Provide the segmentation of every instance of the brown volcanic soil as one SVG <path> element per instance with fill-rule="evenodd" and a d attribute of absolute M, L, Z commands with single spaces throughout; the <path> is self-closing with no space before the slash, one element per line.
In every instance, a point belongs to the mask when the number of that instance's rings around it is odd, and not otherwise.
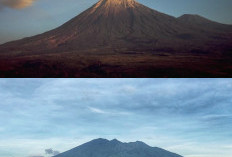
<path fill-rule="evenodd" d="M 158 12 L 140 4 L 133 0 L 100 0 L 99 2 L 79 15 L 58 28 L 36 36 L 20 40 L 7 43 L 0 46 L 0 76 L 3 77 L 232 77 L 232 65 L 231 61 L 232 51 L 232 26 L 217 23 L 196 15 L 184 15 L 177 18 Z"/>
<path fill-rule="evenodd" d="M 147 50 L 138 52 L 130 51 L 110 52 L 106 50 L 103 50 L 104 53 L 98 52 L 99 53 L 93 52 L 88 54 L 81 52 L 66 52 L 50 54 L 34 55 L 30 55 L 15 57 L 13 59 L 0 58 L 0 77 L 231 77 L 232 71 L 232 56 L 227 55 L 228 57 L 223 56 L 219 54 L 215 54 L 214 56 L 209 56 L 201 52 L 187 53 L 164 51 L 156 52 Z"/>

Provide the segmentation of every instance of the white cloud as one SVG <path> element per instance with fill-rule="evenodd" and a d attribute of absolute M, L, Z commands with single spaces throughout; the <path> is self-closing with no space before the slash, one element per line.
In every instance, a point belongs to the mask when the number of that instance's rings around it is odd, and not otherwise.
<path fill-rule="evenodd" d="M 88 107 L 88 108 L 91 112 L 103 114 L 104 114 L 108 113 L 100 109 L 92 107 Z"/>
<path fill-rule="evenodd" d="M 112 111 L 106 111 L 98 108 L 92 107 L 88 107 L 88 109 L 92 112 L 100 114 L 106 114 L 114 116 L 119 115 L 126 115 L 124 116 L 128 115 L 126 116 L 133 114 L 129 112 Z"/>

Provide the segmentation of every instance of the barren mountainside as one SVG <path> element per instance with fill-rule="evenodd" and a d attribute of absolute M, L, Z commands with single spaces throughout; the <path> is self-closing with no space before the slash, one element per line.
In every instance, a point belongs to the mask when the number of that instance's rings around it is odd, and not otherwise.
<path fill-rule="evenodd" d="M 215 22 L 198 15 L 194 15 L 186 14 L 178 18 L 164 14 L 141 4 L 134 0 L 100 0 L 91 7 L 59 27 L 50 31 L 34 36 L 15 41 L 10 42 L 0 45 L 0 76 L 3 77 L 102 77 L 225 77 L 232 76 L 232 26 Z"/>
<path fill-rule="evenodd" d="M 186 47 L 191 41 L 191 45 L 200 45 L 215 41 L 215 35 L 225 39 L 223 40 L 231 39 L 231 36 L 228 36 L 228 32 L 231 33 L 231 27 L 212 22 L 199 16 L 185 15 L 177 19 L 177 18 L 158 12 L 143 5 L 133 0 L 100 0 L 100 1 L 79 15 L 58 28 L 40 35 L 13 42 L 3 45 L 3 47 L 14 47 L 14 49 L 31 50 L 35 49 L 37 50 L 43 50 L 56 49 L 57 51 L 68 50 L 75 50 L 97 48 L 107 47 L 116 48 L 122 47 L 129 48 L 161 48 L 169 45 L 172 49 Z M 227 30 L 227 32 L 221 32 L 221 34 L 213 34 L 211 27 L 216 29 L 216 33 L 219 30 Z M 203 33 L 201 29 L 205 30 Z"/>

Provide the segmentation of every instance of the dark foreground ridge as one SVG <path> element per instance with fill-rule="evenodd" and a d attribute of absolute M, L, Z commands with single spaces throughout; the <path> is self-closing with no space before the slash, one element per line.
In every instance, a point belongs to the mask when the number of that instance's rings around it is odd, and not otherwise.
<path fill-rule="evenodd" d="M 142 142 L 139 141 L 127 143 L 123 143 L 115 139 L 110 141 L 105 139 L 96 139 L 79 146 L 55 156 L 53 157 L 183 157 L 179 155 L 165 150 L 160 148 L 155 147 L 151 147 Z"/>
<path fill-rule="evenodd" d="M 100 0 L 99 2 L 61 26 L 55 29 L 39 35 L 0 45 L 0 77 L 232 77 L 232 26 L 214 22 L 198 15 L 191 15 L 187 14 L 177 18 L 159 12 L 149 8 L 133 0 Z"/>

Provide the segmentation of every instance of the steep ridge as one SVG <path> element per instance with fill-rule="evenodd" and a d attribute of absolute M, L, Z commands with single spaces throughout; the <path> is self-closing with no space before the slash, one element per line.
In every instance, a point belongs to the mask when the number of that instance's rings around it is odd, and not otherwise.
<path fill-rule="evenodd" d="M 204 25 L 195 26 L 195 21 L 193 19 L 193 24 L 189 25 L 189 21 L 185 17 L 177 18 L 164 14 L 149 8 L 133 0 L 100 0 L 100 1 L 79 15 L 61 26 L 48 32 L 32 37 L 8 43 L 2 46 L 6 51 L 13 50 L 17 50 L 38 51 L 42 52 L 47 50 L 51 50 L 56 52 L 60 51 L 79 50 L 88 50 L 102 48 L 109 48 L 113 49 L 122 48 L 138 48 L 142 49 L 147 48 L 157 48 L 170 47 L 173 49 L 187 47 L 190 45 L 200 46 L 215 40 L 215 38 L 211 38 L 212 31 L 206 31 L 202 33 L 201 29 Z M 228 39 L 223 33 L 223 41 Z M 208 25 L 215 25 L 215 23 L 208 22 Z"/>
<path fill-rule="evenodd" d="M 73 156 L 82 157 L 132 157 L 181 157 L 180 155 L 170 152 L 160 148 L 155 147 L 151 147 L 142 142 L 138 141 L 137 142 L 123 143 L 115 139 L 110 141 L 105 139 L 96 139 L 91 141 L 72 149 L 63 153 L 59 154 L 53 157 L 75 157 Z"/>

